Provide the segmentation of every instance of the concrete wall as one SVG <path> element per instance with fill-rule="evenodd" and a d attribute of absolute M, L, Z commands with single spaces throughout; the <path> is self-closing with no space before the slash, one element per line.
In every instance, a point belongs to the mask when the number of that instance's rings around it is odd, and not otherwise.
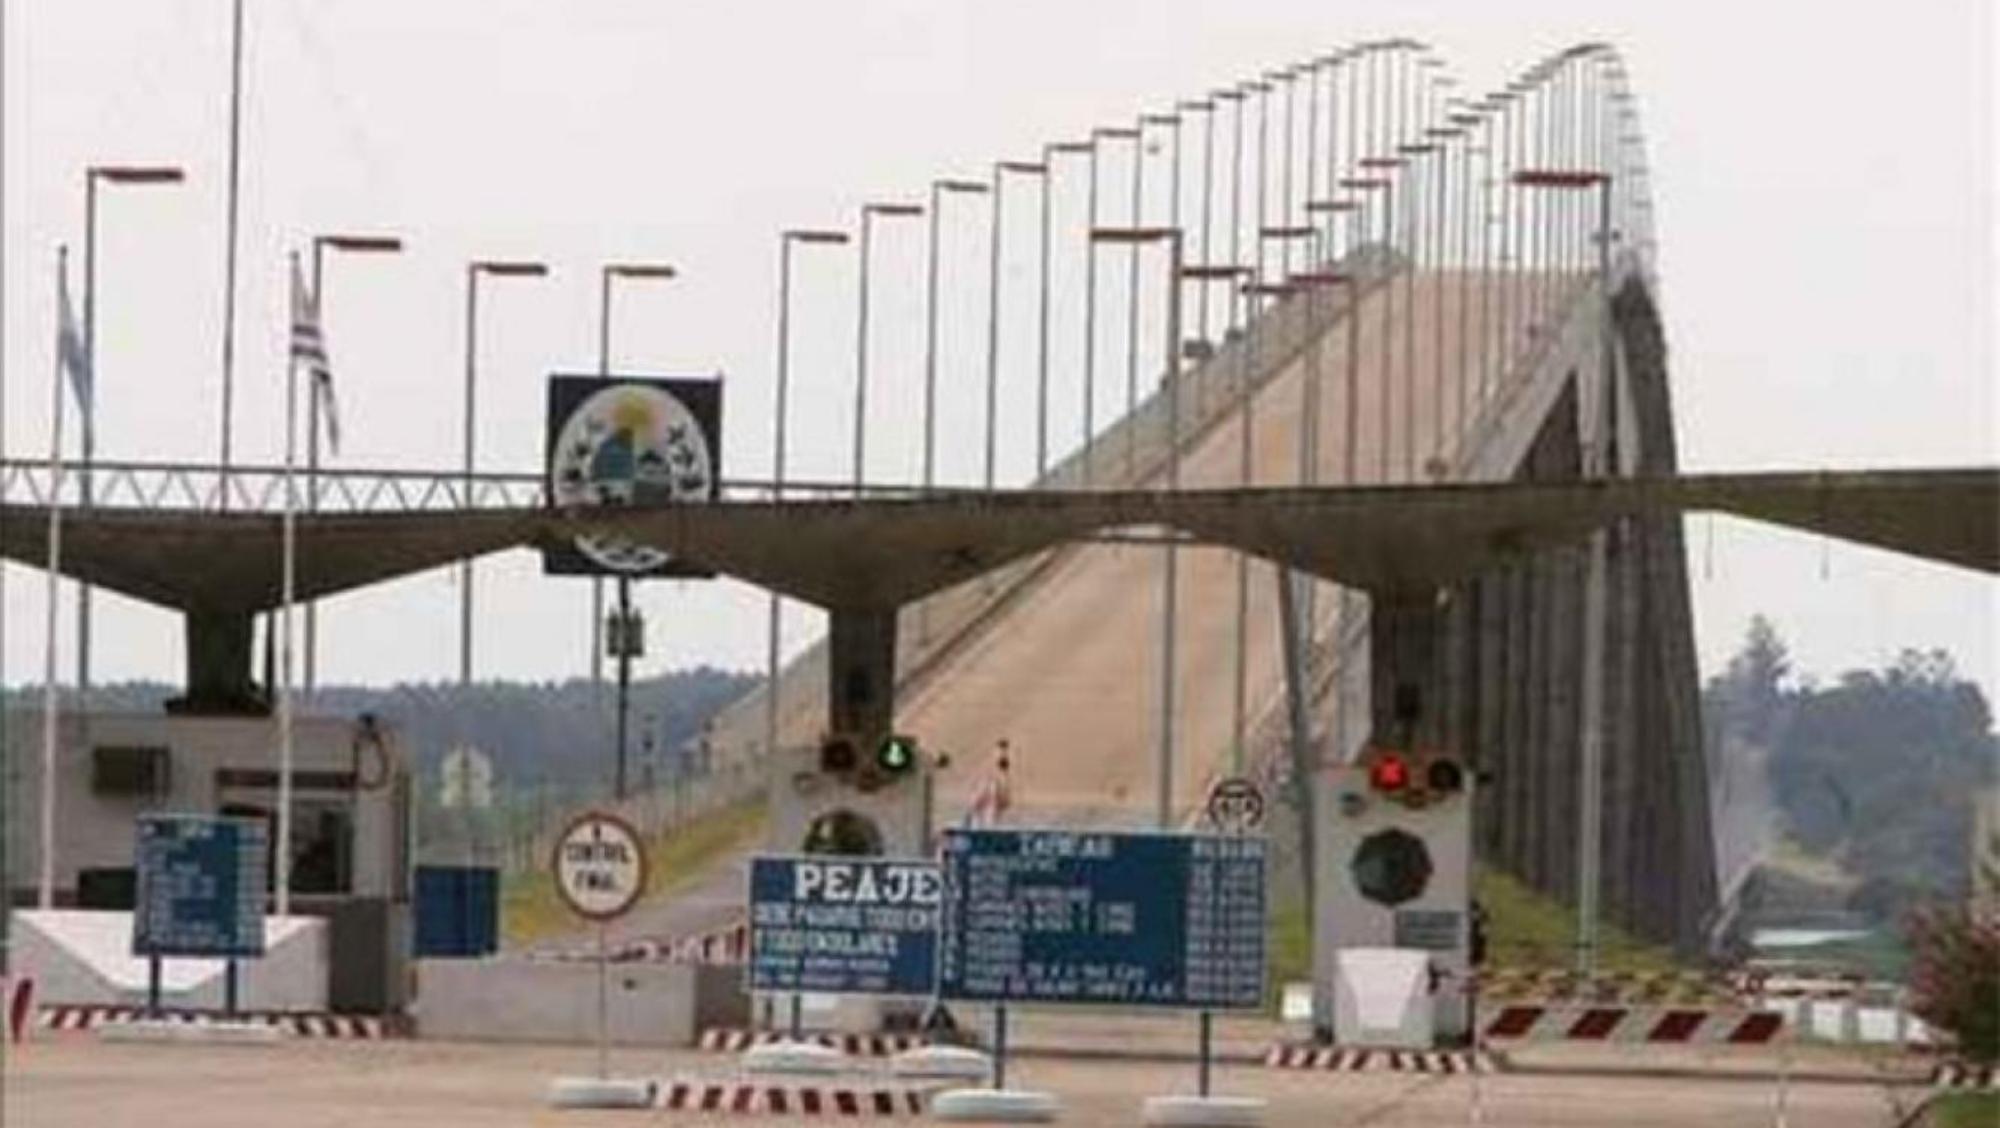
<path fill-rule="evenodd" d="M 38 997 L 43 1003 L 137 1005 L 147 1001 L 147 960 L 131 955 L 132 914 L 122 911 L 28 910 L 14 914 L 14 970 L 36 980 Z M 266 918 L 266 956 L 239 962 L 239 1007 L 248 1010 L 324 1011 L 327 1007 L 329 940 L 326 922 L 314 917 Z M 162 965 L 162 1002 L 167 1007 L 220 1008 L 225 1001 L 224 961 L 212 959 L 169 959 Z"/>
<path fill-rule="evenodd" d="M 598 1037 L 599 970 L 595 962 L 500 959 L 484 960 L 421 960 L 416 962 L 417 1000 L 411 1009 L 419 1037 L 503 1042 L 590 1043 Z M 741 968 L 663 964 L 613 964 L 608 968 L 606 1003 L 610 1040 L 616 1044 L 671 1048 L 691 1047 L 702 1028 L 747 1025 L 749 1010 Z"/>

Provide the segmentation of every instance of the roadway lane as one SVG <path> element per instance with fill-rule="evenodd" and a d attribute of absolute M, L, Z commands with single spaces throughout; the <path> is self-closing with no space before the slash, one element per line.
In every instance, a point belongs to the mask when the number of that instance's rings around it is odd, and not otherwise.
<path fill-rule="evenodd" d="M 986 776 L 991 750 L 1004 737 L 1015 750 L 1012 775 L 1017 821 L 1148 823 L 1155 808 L 1162 548 L 1096 544 L 1073 549 L 1028 595 L 956 653 L 899 706 L 898 727 L 970 760 L 973 771 L 948 772 L 940 787 L 940 822 L 958 817 Z M 1361 482 L 1409 480 L 1437 450 L 1437 435 L 1456 432 L 1457 369 L 1463 355 L 1477 367 L 1481 306 L 1497 313 L 1501 285 L 1485 300 L 1465 276 L 1424 275 L 1371 293 L 1360 308 L 1356 405 L 1360 411 L 1352 461 Z M 1182 549 L 1180 558 L 1174 805 L 1183 816 L 1230 763 L 1234 690 L 1237 556 L 1223 549 Z M 1254 481 L 1260 485 L 1298 481 L 1300 419 L 1312 357 L 1310 349 L 1260 390 L 1250 408 Z M 1280 703 L 1282 676 L 1273 568 L 1253 560 L 1250 569 L 1247 702 L 1250 723 Z M 1322 338 L 1319 449 L 1320 481 L 1339 481 L 1350 463 L 1345 450 L 1349 332 L 1343 318 Z M 1239 484 L 1243 415 L 1239 410 L 1185 451 L 1181 480 L 1187 489 Z M 1330 585 L 1319 585 L 1317 631 L 1329 629 L 1334 602 Z M 1391 347 L 1391 393 L 1384 399 L 1384 343 Z M 1415 333 L 1406 322 L 1414 296 Z M 1442 422 L 1432 414 L 1436 403 L 1446 406 Z"/>

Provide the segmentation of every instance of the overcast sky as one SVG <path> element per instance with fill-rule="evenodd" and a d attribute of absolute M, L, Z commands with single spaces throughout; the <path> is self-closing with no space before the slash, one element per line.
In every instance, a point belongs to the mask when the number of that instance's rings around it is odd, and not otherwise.
<path fill-rule="evenodd" d="M 614 349 L 620 370 L 725 373 L 727 471 L 752 478 L 768 474 L 776 232 L 787 225 L 850 224 L 864 198 L 918 199 L 932 175 L 984 175 L 995 157 L 1035 157 L 1040 147 L 1361 38 L 1406 33 L 1433 43 L 1478 92 L 1550 51 L 1584 39 L 1611 39 L 1627 55 L 1649 138 L 1682 465 L 1693 470 L 1994 463 L 1993 15 L 1986 0 L 1909 0 L 1893 5 L 1719 2 L 1235 0 L 1230 3 L 911 0 L 829 3 L 483 0 L 255 0 L 250 7 L 236 441 L 241 461 L 273 462 L 281 451 L 284 253 L 324 230 L 392 231 L 410 241 L 400 258 L 342 260 L 330 267 L 325 314 L 348 426 L 341 465 L 451 467 L 458 463 L 464 262 L 478 256 L 545 258 L 553 278 L 494 282 L 481 298 L 479 463 L 495 470 L 537 466 L 543 376 L 595 367 L 596 266 L 607 259 L 666 259 L 686 277 L 621 293 Z M 170 162 L 188 169 L 185 187 L 115 189 L 100 205 L 100 457 L 213 461 L 217 453 L 228 51 L 228 0 L 14 0 L 6 5 L 6 440 L 10 457 L 46 454 L 56 244 L 82 238 L 82 168 L 94 162 Z M 1803 667 L 1824 675 L 1913 646 L 1946 646 L 1992 693 L 1996 586 L 1989 578 L 1737 522 L 1696 520 L 1689 532 L 1703 664 L 1727 655 L 1754 609 L 1776 617 Z M 442 570 L 330 602 L 322 669 L 332 682 L 441 678 L 455 668 L 457 587 Z M 484 677 L 561 678 L 587 669 L 587 583 L 541 579 L 536 558 L 519 552 L 482 567 L 477 669 Z M 800 263 L 795 474 L 842 474 L 850 426 L 852 253 Z M 874 476 L 907 477 L 914 463 L 921 224 L 881 241 Z M 703 661 L 744 668 L 761 662 L 761 593 L 717 582 L 647 587 L 652 651 L 642 670 Z M 182 640 L 171 616 L 112 596 L 100 618 L 98 677 L 178 677 Z M 8 567 L 5 679 L 40 676 L 42 578 Z M 962 423 L 981 289 L 967 285 L 949 311 L 947 429 Z M 944 244 L 971 280 L 983 277 L 983 227 L 956 223 Z M 946 443 L 945 480 L 971 481 L 976 443 Z M 1025 445 L 1002 456 L 1009 481 L 1025 472 Z"/>

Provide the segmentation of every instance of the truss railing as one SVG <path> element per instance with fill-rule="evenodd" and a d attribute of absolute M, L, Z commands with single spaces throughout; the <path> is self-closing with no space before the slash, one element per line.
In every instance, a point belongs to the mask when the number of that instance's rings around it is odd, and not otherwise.
<path fill-rule="evenodd" d="M 143 512 L 278 514 L 286 508 L 287 474 L 282 466 L 233 466 L 226 470 L 211 464 L 98 461 L 87 467 L 71 461 L 53 470 L 46 461 L 8 460 L 0 463 L 0 504 L 29 507 L 63 506 Z M 341 468 L 291 474 L 290 488 L 296 511 L 346 515 L 487 512 L 543 508 L 549 504 L 545 477 L 538 473 L 481 472 L 469 475 L 457 471 Z M 784 483 L 783 495 L 790 498 L 889 497 L 974 492 L 950 488 L 924 491 L 908 486 L 805 481 Z M 725 479 L 721 491 L 725 500 L 769 500 L 778 491 L 767 480 Z"/>

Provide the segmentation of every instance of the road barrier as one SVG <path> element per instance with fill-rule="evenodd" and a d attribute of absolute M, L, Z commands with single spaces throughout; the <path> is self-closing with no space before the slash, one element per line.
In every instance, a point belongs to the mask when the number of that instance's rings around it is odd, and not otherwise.
<path fill-rule="evenodd" d="M 1493 1010 L 1489 1019 L 1482 1011 L 1482 1038 L 1495 1041 L 1586 1041 L 1655 1044 L 1700 1043 L 1738 1045 L 1759 1045 L 1774 1042 L 1784 1028 L 1783 1016 L 1774 1011 L 1737 1008 L 1652 1007 L 1648 1006 L 1505 1004 Z"/>
<path fill-rule="evenodd" d="M 322 1039 L 376 1040 L 403 1035 L 395 1023 L 380 1017 L 312 1012 L 243 1012 L 228 1016 L 221 1011 L 168 1009 L 156 1016 L 166 1022 L 200 1023 L 225 1021 L 273 1026 L 294 1037 Z M 127 1023 L 151 1018 L 145 1007 L 95 1004 L 53 1004 L 42 1007 L 36 1014 L 35 1028 L 52 1032 L 81 1033 L 112 1023 Z"/>
<path fill-rule="evenodd" d="M 666 1110 L 721 1115 L 782 1115 L 839 1117 L 845 1119 L 864 1117 L 918 1117 L 924 1113 L 925 1090 L 907 1087 L 771 1084 L 752 1082 L 671 1081 L 663 1084 L 659 1107 Z"/>
<path fill-rule="evenodd" d="M 1497 1072 L 1504 1068 L 1500 1061 L 1486 1051 L 1429 1051 L 1350 1048 L 1310 1045 L 1277 1045 L 1266 1052 L 1264 1064 L 1271 1068 L 1336 1072 L 1401 1072 L 1443 1075 Z"/>

